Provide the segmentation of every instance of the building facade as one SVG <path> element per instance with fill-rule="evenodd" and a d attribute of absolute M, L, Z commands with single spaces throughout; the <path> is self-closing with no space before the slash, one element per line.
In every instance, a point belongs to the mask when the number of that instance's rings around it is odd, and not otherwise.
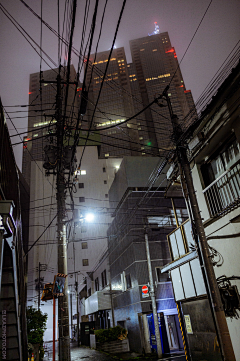
<path fill-rule="evenodd" d="M 232 345 L 236 361 L 240 358 L 239 336 L 240 286 L 240 269 L 238 257 L 239 251 L 239 221 L 240 217 L 239 206 L 239 164 L 240 158 L 239 93 L 240 65 L 239 62 L 214 95 L 211 101 L 203 112 L 197 124 L 192 127 L 192 133 L 188 136 L 189 160 L 191 165 L 193 182 L 209 248 L 210 255 L 221 297 Z M 172 260 L 170 264 L 163 267 L 162 272 L 170 272 L 173 284 L 175 299 L 180 306 L 184 317 L 190 355 L 193 360 L 222 360 L 216 330 L 206 294 L 206 290 L 195 245 L 191 231 L 192 227 L 189 222 L 179 227 L 169 236 L 169 243 Z M 183 237 L 177 237 L 180 231 Z"/>
<path fill-rule="evenodd" d="M 22 172 L 24 177 L 28 184 L 30 184 L 31 161 L 43 161 L 45 156 L 44 147 L 51 142 L 55 145 L 54 137 L 50 138 L 50 137 L 54 130 L 54 126 L 56 122 L 56 116 L 55 112 L 56 106 L 57 84 L 57 77 L 60 69 L 52 69 L 50 70 L 43 71 L 40 79 L 40 73 L 30 74 L 29 87 L 29 99 L 28 122 L 28 135 L 24 138 Z M 70 82 L 73 83 L 69 85 L 68 100 L 65 99 L 66 93 L 66 84 L 61 84 L 63 104 L 62 114 L 65 118 L 66 124 L 73 126 L 76 122 L 80 97 L 80 87 L 74 67 L 71 64 L 70 71 Z M 66 67 L 62 67 L 60 73 L 63 81 L 66 80 Z"/>
<path fill-rule="evenodd" d="M 134 110 L 128 73 L 127 68 L 127 63 L 124 48 L 118 48 L 113 50 L 112 55 L 107 70 L 105 79 L 103 79 L 110 51 L 99 52 L 96 56 L 92 54 L 90 59 L 91 61 L 87 70 L 86 83 L 88 90 L 88 96 L 89 100 L 88 107 L 88 114 L 89 124 L 93 124 L 100 134 L 102 143 L 100 156 L 101 158 L 114 157 L 122 157 L 128 155 L 136 155 L 140 154 L 140 143 L 138 139 L 138 133 L 135 119 L 128 123 L 123 123 L 125 120 L 134 115 Z M 112 126 L 116 126 L 107 130 L 101 130 Z M 97 107 L 94 112 L 95 105 L 97 102 Z M 101 88 L 100 97 L 98 96 Z"/>
<path fill-rule="evenodd" d="M 135 95 L 141 101 L 142 107 L 145 107 L 157 97 L 161 95 L 168 85 L 167 93 L 171 101 L 174 113 L 178 115 L 179 119 L 187 126 L 190 118 L 195 115 L 195 109 L 191 91 L 186 89 L 175 50 L 171 43 L 169 36 L 167 32 L 163 32 L 130 41 L 130 46 L 132 58 L 132 64 L 128 64 L 130 72 L 129 79 Z M 171 121 L 169 114 L 168 107 L 160 99 L 159 104 L 154 104 L 140 115 L 138 121 L 139 137 L 141 144 L 142 150 L 149 150 L 149 146 L 159 149 L 160 153 L 168 149 L 172 146 L 171 139 L 172 130 Z M 134 104 L 139 107 L 139 102 L 135 101 Z"/>
<path fill-rule="evenodd" d="M 183 351 L 182 337 L 178 317 L 178 311 L 174 299 L 172 285 L 167 273 L 162 276 L 161 268 L 170 258 L 167 241 L 167 235 L 175 226 L 173 206 L 180 219 L 184 220 L 186 216 L 185 204 L 180 189 L 173 187 L 166 195 L 164 189 L 166 185 L 164 174 L 160 176 L 146 197 L 146 186 L 148 179 L 152 172 L 159 164 L 159 159 L 152 157 L 147 158 L 131 157 L 125 157 L 117 174 L 109 192 L 110 203 L 115 204 L 114 219 L 108 231 L 109 249 L 109 260 L 114 319 L 115 324 L 127 329 L 130 347 L 132 351 L 149 353 L 156 352 L 157 348 L 153 318 L 153 309 L 149 291 L 145 292 L 146 287 L 148 289 L 150 280 L 146 250 L 145 230 L 147 229 L 150 254 L 151 269 L 155 286 L 154 289 L 163 353 L 168 354 L 174 351 Z"/>
<path fill-rule="evenodd" d="M 10 138 L 1 102 L 0 100 L 0 133 L 1 145 L 0 168 L 0 246 L 1 250 L 0 257 L 0 314 L 1 318 L 0 333 L 0 358 L 8 360 L 24 360 L 27 353 L 27 338 L 26 315 L 26 259 L 24 256 L 24 242 L 26 247 L 27 239 L 23 237 L 22 231 L 21 208 L 19 181 L 19 175 L 15 160 Z"/>

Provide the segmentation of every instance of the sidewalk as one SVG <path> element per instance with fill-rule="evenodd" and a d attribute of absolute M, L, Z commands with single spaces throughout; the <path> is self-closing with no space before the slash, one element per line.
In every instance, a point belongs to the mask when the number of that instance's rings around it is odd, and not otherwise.
<path fill-rule="evenodd" d="M 132 352 L 125 353 L 121 354 L 112 355 L 96 350 L 88 348 L 90 347 L 82 346 L 79 347 L 75 344 L 71 344 L 71 361 L 78 361 L 86 359 L 91 359 L 88 361 L 116 361 L 121 360 L 126 361 L 130 360 L 147 361 L 156 361 L 158 360 L 155 355 L 151 355 L 144 357 L 142 355 Z M 166 356 L 159 360 L 166 361 L 186 361 L 185 354 L 179 352 Z M 45 347 L 46 353 L 45 351 L 44 361 L 53 361 L 52 354 L 52 343 L 45 343 Z M 56 350 L 55 361 L 58 361 L 58 348 L 56 342 Z"/>

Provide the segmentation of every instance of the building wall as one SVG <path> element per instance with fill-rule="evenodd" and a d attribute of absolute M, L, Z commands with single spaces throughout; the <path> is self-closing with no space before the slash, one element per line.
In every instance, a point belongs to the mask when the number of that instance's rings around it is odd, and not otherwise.
<path fill-rule="evenodd" d="M 220 256 L 218 267 L 214 267 L 216 278 L 223 276 L 230 277 L 234 275 L 239 276 L 240 272 L 240 268 L 238 256 L 240 251 L 239 235 L 240 233 L 240 211 L 238 199 L 239 181 L 239 151 L 240 147 L 239 104 L 239 99 L 238 95 L 239 87 L 239 71 L 240 67 L 239 63 L 219 89 L 217 93 L 202 115 L 202 121 L 194 135 L 198 141 L 192 151 L 192 157 L 194 165 L 192 171 L 193 181 L 204 224 L 206 236 L 208 240 L 209 245 L 215 249 Z M 236 360 L 240 359 L 240 349 L 239 340 L 240 336 L 239 319 L 227 317 L 227 322 L 235 354 Z M 225 203 L 225 208 L 218 212 L 216 211 L 219 203 L 223 201 L 224 197 L 227 199 L 235 199 L 234 203 Z M 214 164 L 211 167 L 216 174 L 215 184 L 213 180 L 207 178 L 213 175 L 206 171 L 210 168 L 210 164 Z M 231 284 L 237 286 L 240 293 L 240 280 L 231 280 Z M 226 169 L 222 169 L 224 162 L 228 164 Z M 227 145 L 229 139 L 230 144 L 234 142 L 235 146 Z M 210 195 L 210 189 L 213 192 L 214 196 Z M 213 159 L 218 159 L 215 164 Z M 213 258 L 217 262 L 217 256 Z M 209 192 L 205 190 L 209 187 Z"/>
<path fill-rule="evenodd" d="M 189 112 L 192 105 L 194 106 L 192 99 L 191 92 L 186 90 L 174 47 L 172 47 L 168 33 L 163 33 L 136 39 L 130 41 L 130 45 L 132 58 L 136 71 L 136 77 L 140 90 L 141 100 L 144 107 L 148 104 L 164 91 L 167 85 L 171 84 L 168 92 L 174 112 L 182 122 Z M 165 107 L 160 108 L 157 104 L 153 104 L 150 108 L 145 111 L 145 118 L 147 121 L 143 119 L 138 122 L 143 132 L 140 137 L 142 146 L 149 150 L 147 146 L 149 144 L 159 148 L 160 152 L 172 146 L 170 138 L 172 131 L 171 123 L 168 108 L 164 102 L 160 101 Z M 145 129 L 148 133 L 148 137 L 145 138 Z"/>
<path fill-rule="evenodd" d="M 109 247 L 109 259 L 111 278 L 111 286 L 113 290 L 123 290 L 119 294 L 115 295 L 113 299 L 115 322 L 125 326 L 128 330 L 128 334 L 131 350 L 141 352 L 145 344 L 144 337 L 144 331 L 140 327 L 142 323 L 141 318 L 142 314 L 152 314 L 152 307 L 150 297 L 143 298 L 142 293 L 142 286 L 148 284 L 149 279 L 144 232 L 144 226 L 147 221 L 147 217 L 155 215 L 160 217 L 170 215 L 172 206 L 171 200 L 164 198 L 160 187 L 157 192 L 151 191 L 146 201 L 137 208 L 132 218 L 130 217 L 131 211 L 143 196 L 144 192 L 133 190 L 127 187 L 128 191 L 121 190 L 117 195 L 120 199 L 121 207 L 116 211 L 116 215 L 108 231 Z M 167 234 L 175 227 L 170 224 L 166 227 L 157 227 L 149 230 L 149 244 L 153 278 L 154 282 L 157 282 L 156 294 L 157 306 L 157 311 L 166 314 L 172 314 L 177 313 L 171 282 L 166 279 L 158 280 L 157 277 L 156 267 L 160 267 L 169 262 L 170 258 L 167 241 Z M 116 192 L 112 191 L 117 188 L 117 182 L 122 182 L 125 176 L 125 184 L 132 184 L 134 176 L 129 172 L 127 172 L 126 159 L 124 159 L 109 193 L 111 202 L 111 196 L 116 198 Z M 124 280 L 129 274 L 131 278 L 131 287 L 127 288 Z M 178 208 L 185 208 L 184 200 L 180 199 L 176 202 Z M 142 174 L 149 174 L 149 168 L 148 171 L 144 168 L 145 159 L 143 159 L 142 170 Z M 133 167 L 134 160 L 131 169 L 137 170 L 137 166 Z M 140 179 L 136 185 L 143 181 Z"/>
<path fill-rule="evenodd" d="M 113 50 L 107 71 L 104 83 L 102 84 L 104 74 L 109 55 L 109 51 L 100 52 L 96 56 L 96 60 L 94 54 L 91 55 L 91 63 L 87 71 L 87 76 L 86 83 L 89 88 L 89 96 L 88 114 L 89 124 L 93 123 L 100 132 L 102 144 L 100 154 L 100 158 L 115 157 L 122 157 L 128 155 L 138 155 L 140 150 L 137 131 L 136 122 L 134 118 L 127 124 L 120 124 L 125 120 L 134 114 L 133 102 L 132 101 L 130 84 L 128 76 L 126 58 L 124 48 L 118 48 Z M 106 131 L 100 130 L 115 124 L 120 125 Z M 94 109 L 97 101 L 98 103 L 95 113 L 93 120 L 92 118 Z M 100 98 L 99 92 L 102 86 Z"/>
<path fill-rule="evenodd" d="M 107 248 L 107 229 L 111 219 L 109 208 L 108 191 L 114 178 L 115 173 L 120 164 L 121 159 L 98 159 L 98 149 L 95 145 L 91 147 L 86 147 L 82 161 L 81 170 L 85 170 L 87 174 L 77 175 L 78 181 L 76 185 L 75 193 L 73 193 L 75 208 L 79 210 L 79 216 L 75 219 L 67 223 L 68 257 L 68 286 L 70 291 L 74 293 L 75 287 L 75 274 L 79 285 L 78 292 L 83 288 L 85 279 L 89 279 L 88 273 L 93 272 Z M 39 240 L 29 253 L 28 262 L 28 304 L 37 308 L 38 302 L 38 292 L 36 288 L 38 277 L 38 272 L 39 262 L 43 265 L 40 277 L 44 277 L 43 283 L 53 282 L 54 276 L 57 272 L 57 245 L 56 220 L 54 220 L 51 226 L 47 228 L 51 220 L 54 218 L 57 212 L 56 203 L 56 176 L 51 175 L 46 178 L 43 168 L 43 161 L 38 161 L 31 164 L 29 239 L 29 248 L 40 236 Z M 49 314 L 47 328 L 44 338 L 47 340 L 52 340 L 52 301 L 41 302 L 41 310 Z M 95 215 L 93 223 L 88 223 L 80 222 L 80 217 L 84 218 L 85 214 L 91 212 Z M 71 220 L 73 216 L 70 205 L 70 198 L 66 198 L 67 219 Z M 77 147 L 77 161 L 79 162 L 84 147 Z M 76 298 L 73 294 L 73 314 L 76 314 Z M 78 188 L 80 183 L 84 183 L 84 188 Z M 84 197 L 84 202 L 80 202 L 79 197 Z M 47 227 L 46 232 L 41 236 L 42 233 Z M 87 248 L 82 248 L 84 243 L 85 247 L 87 242 Z"/>

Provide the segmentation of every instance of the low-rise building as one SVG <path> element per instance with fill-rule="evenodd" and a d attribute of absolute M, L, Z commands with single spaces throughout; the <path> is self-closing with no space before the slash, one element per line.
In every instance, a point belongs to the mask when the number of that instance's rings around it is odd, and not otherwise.
<path fill-rule="evenodd" d="M 113 210 L 114 219 L 108 231 L 109 260 L 114 319 L 115 325 L 119 325 L 127 329 L 130 347 L 132 351 L 149 353 L 156 352 L 157 346 L 153 317 L 153 308 L 149 284 L 150 280 L 148 264 L 150 262 L 153 279 L 155 285 L 154 289 L 163 354 L 178 350 L 183 350 L 183 346 L 177 308 L 175 303 L 171 281 L 168 273 L 161 275 L 161 267 L 171 260 L 167 242 L 167 234 L 175 228 L 176 224 L 174 213 L 178 215 L 179 222 L 183 222 L 186 218 L 185 204 L 180 187 L 171 187 L 166 194 L 166 172 L 156 177 L 156 181 L 149 189 L 149 179 L 154 177 L 154 172 L 158 169 L 163 160 L 156 157 L 141 158 L 137 157 L 124 157 L 119 170 L 116 175 L 109 192 L 110 205 Z M 150 261 L 147 256 L 145 234 L 147 230 L 150 255 Z"/>
<path fill-rule="evenodd" d="M 240 265 L 239 261 L 240 247 L 239 237 L 240 233 L 240 112 L 239 105 L 240 63 L 233 70 L 220 87 L 202 114 L 196 124 L 192 126 L 191 135 L 186 138 L 190 152 L 189 157 L 193 182 L 209 248 L 210 258 L 213 264 L 216 278 L 220 292 L 236 361 L 240 359 L 240 346 L 239 342 L 240 336 L 239 318 L 240 302 L 239 294 L 240 286 Z M 173 233 L 169 234 L 169 243 L 172 262 L 163 268 L 163 272 L 170 272 L 173 284 L 175 299 L 181 308 L 185 321 L 185 325 L 190 352 L 193 360 L 222 360 L 220 352 L 214 320 L 211 313 L 197 253 L 191 230 L 191 226 L 188 221 L 188 226 L 178 227 Z"/>

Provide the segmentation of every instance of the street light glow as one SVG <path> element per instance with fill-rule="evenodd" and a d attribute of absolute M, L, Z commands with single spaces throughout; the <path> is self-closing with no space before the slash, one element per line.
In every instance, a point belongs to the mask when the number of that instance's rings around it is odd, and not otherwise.
<path fill-rule="evenodd" d="M 85 216 L 86 223 L 87 222 L 92 222 L 94 219 L 94 214 L 92 213 L 87 213 Z"/>

